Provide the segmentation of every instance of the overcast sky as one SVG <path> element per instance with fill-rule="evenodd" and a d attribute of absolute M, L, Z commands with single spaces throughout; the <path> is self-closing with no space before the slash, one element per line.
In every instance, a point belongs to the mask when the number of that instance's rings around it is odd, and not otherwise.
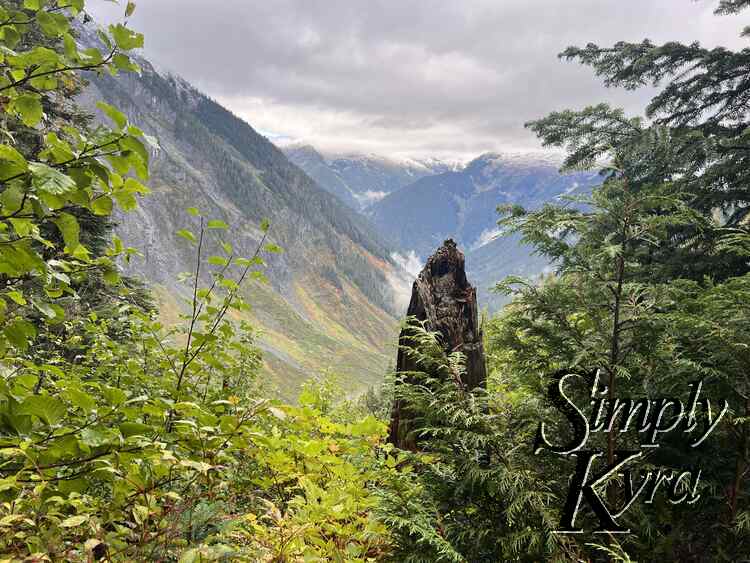
<path fill-rule="evenodd" d="M 467 158 L 486 151 L 526 151 L 540 148 L 536 140 L 522 125 L 551 111 L 607 101 L 639 114 L 648 100 L 648 93 L 604 89 L 588 68 L 558 60 L 556 54 L 569 45 L 592 42 L 607 45 L 619 40 L 698 40 L 708 46 L 743 47 L 747 41 L 738 37 L 739 31 L 750 22 L 749 16 L 713 16 L 716 0 L 300 0 L 139 0 L 130 26 L 146 34 L 146 55 L 159 67 L 179 74 L 268 136 L 306 141 L 326 151 L 365 152 L 396 156 L 430 156 Z M 90 0 L 90 13 L 101 22 L 109 22 L 125 9 L 100 0 Z"/>

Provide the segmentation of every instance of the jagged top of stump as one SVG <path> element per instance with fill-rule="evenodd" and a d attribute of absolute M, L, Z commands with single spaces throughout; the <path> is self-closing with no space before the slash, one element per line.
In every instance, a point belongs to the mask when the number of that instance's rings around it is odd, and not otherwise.
<path fill-rule="evenodd" d="M 464 255 L 457 247 L 456 243 L 451 239 L 447 239 L 428 259 L 419 277 L 424 277 L 428 276 L 434 278 L 441 277 L 452 273 L 457 286 L 463 289 L 469 287 L 465 271 L 465 259 Z"/>

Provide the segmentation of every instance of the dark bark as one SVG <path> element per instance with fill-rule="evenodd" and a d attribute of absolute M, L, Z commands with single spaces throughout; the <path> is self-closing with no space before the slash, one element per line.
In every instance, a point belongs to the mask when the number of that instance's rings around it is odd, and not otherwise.
<path fill-rule="evenodd" d="M 486 367 L 481 328 L 478 321 L 476 290 L 466 279 L 464 254 L 458 250 L 454 241 L 449 239 L 431 256 L 413 284 L 412 294 L 407 314 L 423 322 L 428 330 L 439 334 L 440 341 L 447 353 L 459 351 L 466 356 L 466 372 L 461 383 L 468 389 L 486 386 Z M 393 404 L 389 434 L 389 442 L 402 449 L 417 450 L 416 440 L 413 435 L 407 406 L 397 399 Z M 419 371 L 423 369 L 402 347 L 409 343 L 409 327 L 400 333 L 396 369 L 398 373 Z"/>

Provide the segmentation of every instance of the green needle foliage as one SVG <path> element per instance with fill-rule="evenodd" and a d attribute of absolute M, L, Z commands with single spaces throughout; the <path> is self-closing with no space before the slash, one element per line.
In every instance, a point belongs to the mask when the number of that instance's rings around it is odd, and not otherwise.
<path fill-rule="evenodd" d="M 563 442 L 568 426 L 545 399 L 549 376 L 558 370 L 599 371 L 609 389 L 607 398 L 687 397 L 687 384 L 704 377 L 703 393 L 718 409 L 726 398 L 730 408 L 707 442 L 691 449 L 683 438 L 671 437 L 645 457 L 641 470 L 701 468 L 700 500 L 694 505 L 674 505 L 657 496 L 653 503 L 633 507 L 620 520 L 635 532 L 616 541 L 578 537 L 579 557 L 594 559 L 605 554 L 617 560 L 736 561 L 750 553 L 748 423 L 747 329 L 749 268 L 747 258 L 748 162 L 748 52 L 673 43 L 658 45 L 645 41 L 641 43 L 619 42 L 608 48 L 591 45 L 567 48 L 560 56 L 592 67 L 607 85 L 632 89 L 648 85 L 661 88 L 646 109 L 646 119 L 631 117 L 604 104 L 558 112 L 527 125 L 548 145 L 567 148 L 566 168 L 600 168 L 604 182 L 590 196 L 529 213 L 517 207 L 502 208 L 501 227 L 518 234 L 556 265 L 555 272 L 536 285 L 520 279 L 507 279 L 498 289 L 514 294 L 514 301 L 488 328 L 490 360 L 500 388 L 512 404 L 532 404 Z M 527 467 L 549 476 L 553 494 L 561 499 L 568 486 L 554 478 L 571 472 L 569 459 L 543 453 Z M 602 449 L 611 460 L 615 448 L 639 449 L 636 433 L 592 435 L 589 446 Z M 623 505 L 621 486 L 613 482 L 603 487 L 602 493 L 612 506 Z M 738 13 L 749 3 L 722 1 L 716 14 Z M 587 389 L 572 392 L 577 404 L 588 404 Z"/>

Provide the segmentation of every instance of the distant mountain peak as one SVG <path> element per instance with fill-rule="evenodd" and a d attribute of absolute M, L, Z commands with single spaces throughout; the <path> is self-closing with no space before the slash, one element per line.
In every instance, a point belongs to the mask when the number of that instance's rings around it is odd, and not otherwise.
<path fill-rule="evenodd" d="M 321 150 L 307 143 L 300 141 L 295 143 L 282 145 L 282 149 L 289 159 L 311 176 L 322 187 L 355 209 L 363 211 L 393 192 L 424 177 L 435 175 L 461 167 L 462 163 L 434 158 L 414 159 L 379 155 L 371 152 L 343 152 L 335 153 Z"/>
<path fill-rule="evenodd" d="M 536 165 L 549 166 L 559 168 L 562 163 L 563 159 L 562 155 L 556 152 L 551 151 L 545 152 L 538 151 L 534 152 L 512 151 L 506 151 L 502 152 L 485 152 L 469 162 L 466 166 L 467 169 L 476 169 L 488 166 L 512 165 L 525 166 L 523 167 Z"/>

